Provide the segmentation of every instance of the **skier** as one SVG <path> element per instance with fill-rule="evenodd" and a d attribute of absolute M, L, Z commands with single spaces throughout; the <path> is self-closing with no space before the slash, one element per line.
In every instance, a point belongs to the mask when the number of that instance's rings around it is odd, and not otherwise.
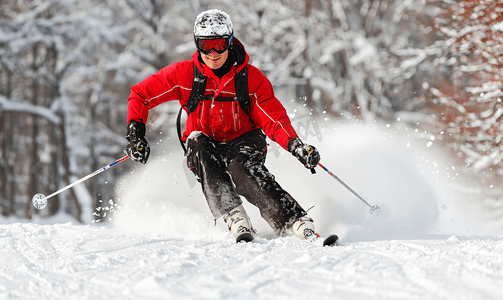
<path fill-rule="evenodd" d="M 125 151 L 131 159 L 146 164 L 151 150 L 145 137 L 147 119 L 149 110 L 166 101 L 178 100 L 188 115 L 184 133 L 181 137 L 182 145 L 187 147 L 186 153 L 188 166 L 202 186 L 202 190 L 215 220 L 221 216 L 238 241 L 252 241 L 254 231 L 239 194 L 259 209 L 262 216 L 278 236 L 294 235 L 314 242 L 319 236 L 315 231 L 313 221 L 295 199 L 280 186 L 264 165 L 267 151 L 266 135 L 295 156 L 307 168 L 313 172 L 321 157 L 315 147 L 303 143 L 292 126 L 285 109 L 275 96 L 271 83 L 260 70 L 249 64 L 249 57 L 240 41 L 234 37 L 231 19 L 225 12 L 214 9 L 203 12 L 197 16 L 194 27 L 194 38 L 197 49 L 190 60 L 173 63 L 133 86 L 128 101 L 127 118 L 128 122 L 126 139 L 129 143 Z M 245 68 L 245 97 L 240 98 L 239 91 L 243 85 L 237 83 L 237 74 L 242 74 Z M 197 84 L 206 81 L 200 93 L 205 95 L 197 95 Z"/>

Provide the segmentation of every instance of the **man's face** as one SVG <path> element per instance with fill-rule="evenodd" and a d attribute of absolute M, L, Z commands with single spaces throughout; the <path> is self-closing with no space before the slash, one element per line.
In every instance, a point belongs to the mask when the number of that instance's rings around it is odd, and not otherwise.
<path fill-rule="evenodd" d="M 223 66 L 228 57 L 228 50 L 226 50 L 226 51 L 220 54 L 219 54 L 215 51 L 213 51 L 206 55 L 202 53 L 201 54 L 202 59 L 206 65 L 207 65 L 212 69 L 218 69 Z"/>

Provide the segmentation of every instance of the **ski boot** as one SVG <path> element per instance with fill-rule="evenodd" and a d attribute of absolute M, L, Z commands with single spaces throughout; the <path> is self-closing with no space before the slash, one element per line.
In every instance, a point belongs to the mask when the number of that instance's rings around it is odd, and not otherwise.
<path fill-rule="evenodd" d="M 293 224 L 292 229 L 293 233 L 298 237 L 301 239 L 304 239 L 309 241 L 312 242 L 316 241 L 321 236 L 317 233 L 315 233 L 315 229 L 313 221 L 313 219 L 307 216 L 303 216 L 297 221 Z"/>
<path fill-rule="evenodd" d="M 251 242 L 254 238 L 252 234 L 255 231 L 252 227 L 251 222 L 242 204 L 232 210 L 227 214 L 223 216 L 224 221 L 228 226 L 229 230 L 236 236 L 236 243 L 242 242 Z"/>
<path fill-rule="evenodd" d="M 292 229 L 293 233 L 298 237 L 309 241 L 314 242 L 321 238 L 319 234 L 315 232 L 314 222 L 313 219 L 307 216 L 303 216 L 297 221 L 293 224 Z M 331 247 L 337 245 L 338 235 L 332 234 L 323 240 L 323 247 L 327 246 Z"/>

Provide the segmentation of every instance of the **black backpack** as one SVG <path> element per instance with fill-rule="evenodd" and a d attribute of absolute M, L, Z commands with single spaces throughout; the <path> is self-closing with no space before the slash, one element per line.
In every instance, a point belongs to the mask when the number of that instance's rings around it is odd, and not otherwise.
<path fill-rule="evenodd" d="M 191 93 L 187 104 L 181 107 L 177 117 L 177 129 L 180 142 L 185 154 L 187 153 L 187 150 L 182 139 L 181 126 L 181 114 L 184 106 L 187 108 L 187 113 L 189 115 L 196 110 L 200 102 L 204 100 L 208 100 L 212 99 L 212 95 L 204 95 L 206 87 L 207 77 L 202 74 L 194 63 L 194 76 Z M 251 103 L 249 95 L 247 71 L 246 65 L 242 70 L 235 75 L 235 83 L 236 97 L 217 97 L 214 101 L 235 101 L 237 100 L 241 108 L 248 116 L 253 124 L 253 119 L 251 118 L 250 111 Z"/>

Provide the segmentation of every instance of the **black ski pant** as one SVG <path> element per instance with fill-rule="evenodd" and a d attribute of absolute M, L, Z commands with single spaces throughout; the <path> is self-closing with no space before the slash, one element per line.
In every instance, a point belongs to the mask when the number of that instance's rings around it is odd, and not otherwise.
<path fill-rule="evenodd" d="M 296 220 L 306 215 L 306 211 L 300 206 L 298 202 L 277 183 L 273 174 L 268 171 L 264 164 L 267 152 L 267 145 L 265 136 L 260 129 L 255 129 L 227 143 L 220 143 L 200 132 L 191 134 L 187 141 L 187 164 L 200 183 L 210 209 L 215 219 L 224 215 L 242 203 L 240 195 L 259 209 L 262 216 L 278 236 L 288 235 L 288 229 Z"/>

